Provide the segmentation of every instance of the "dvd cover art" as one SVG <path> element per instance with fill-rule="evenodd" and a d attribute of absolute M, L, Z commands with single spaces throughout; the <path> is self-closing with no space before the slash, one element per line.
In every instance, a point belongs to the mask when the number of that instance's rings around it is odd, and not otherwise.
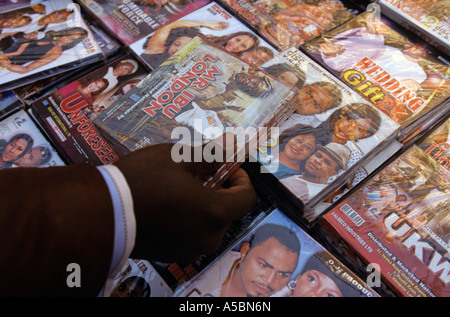
<path fill-rule="evenodd" d="M 170 297 L 173 293 L 172 289 L 170 288 L 156 271 L 149 261 L 129 258 L 127 262 L 115 278 L 113 288 L 109 297 Z"/>
<path fill-rule="evenodd" d="M 215 1 L 210 3 L 160 28 L 153 33 L 134 43 L 130 47 L 135 53 L 153 69 L 158 66 L 181 47 L 185 43 L 197 35 L 204 37 L 220 46 L 229 52 L 234 54 L 255 67 L 258 67 L 265 62 L 272 58 L 276 51 L 273 47 L 233 16 Z"/>
<path fill-rule="evenodd" d="M 0 169 L 8 168 L 29 167 L 42 167 L 66 165 L 57 152 L 28 114 L 23 109 L 9 115 L 0 122 L 0 150 L 1 154 L 0 161 Z"/>
<path fill-rule="evenodd" d="M 393 0 L 382 0 L 377 2 L 380 6 L 383 14 L 392 19 L 407 29 L 414 32 L 420 37 L 449 55 L 450 53 L 450 27 L 449 16 L 450 4 L 448 0 L 427 0 L 413 1 L 409 0 L 405 1 Z"/>
<path fill-rule="evenodd" d="M 331 201 L 334 197 L 329 197 L 335 190 L 347 191 L 368 176 L 377 167 L 372 165 L 368 171 L 361 165 L 379 151 L 397 136 L 399 125 L 364 99 L 329 72 L 297 49 L 291 48 L 278 54 L 270 61 L 260 68 L 271 75 L 277 76 L 298 90 L 298 102 L 294 111 L 280 126 L 279 135 L 272 135 L 267 145 L 259 147 L 258 158 L 266 172 L 269 172 L 279 180 L 282 185 L 304 203 L 307 210 L 321 200 L 327 198 Z M 377 165 L 382 164 L 382 159 Z"/>
<path fill-rule="evenodd" d="M 449 117 L 444 121 L 439 124 L 435 129 L 431 131 L 415 144 L 419 147 L 431 156 L 435 160 L 446 168 L 450 170 L 450 117 L 446 116 Z"/>
<path fill-rule="evenodd" d="M 432 110 L 424 117 L 419 120 L 415 124 L 415 130 L 411 129 L 411 131 L 407 134 L 403 134 L 398 140 L 406 146 L 416 142 L 420 139 L 425 135 L 429 133 L 429 131 L 434 129 L 442 120 L 450 114 L 450 99 L 448 99 Z"/>
<path fill-rule="evenodd" d="M 278 80 L 254 68 L 210 42 L 197 36 L 162 64 L 94 120 L 100 130 L 117 144 L 121 145 L 125 151 L 134 151 L 145 146 L 166 142 L 192 146 L 205 144 L 212 140 L 222 136 L 226 131 L 236 135 L 238 144 L 246 146 L 252 140 L 256 142 L 264 137 L 264 133 L 250 133 L 261 127 L 270 127 L 283 118 L 283 114 L 292 107 L 291 103 L 296 102 L 296 92 Z"/>
<path fill-rule="evenodd" d="M 313 57 L 361 95 L 400 124 L 405 134 L 409 133 L 418 119 L 425 116 L 433 109 L 438 106 L 448 98 L 450 93 L 449 61 L 431 46 L 417 38 L 408 35 L 392 22 L 383 17 L 379 18 L 370 11 L 363 13 L 346 23 L 306 43 L 302 47 Z"/>
<path fill-rule="evenodd" d="M 82 17 L 86 22 L 93 33 L 99 47 L 102 51 L 105 57 L 111 56 L 119 50 L 121 46 L 119 42 L 114 38 L 108 35 L 102 27 L 92 18 L 86 16 L 85 11 L 82 11 Z"/>
<path fill-rule="evenodd" d="M 36 79 L 50 76 L 60 72 L 87 64 L 100 59 L 102 56 L 101 51 L 91 31 L 83 19 L 78 5 L 69 0 L 46 1 L 30 6 L 6 12 L 0 14 L 0 82 L 0 90 L 12 89 Z"/>
<path fill-rule="evenodd" d="M 252 228 L 240 239 L 236 242 L 214 262 L 194 279 L 176 291 L 174 296 L 185 297 L 379 297 L 376 291 L 359 278 L 330 253 L 323 248 L 320 244 L 294 223 L 279 210 L 275 209 L 264 219 Z"/>
<path fill-rule="evenodd" d="M 156 1 L 148 0 L 80 0 L 80 3 L 100 21 L 111 33 L 116 35 L 123 44 L 129 45 L 149 34 L 161 27 L 179 18 L 208 3 L 209 0 L 192 1 L 190 0 Z"/>
<path fill-rule="evenodd" d="M 54 141 L 62 150 L 72 163 L 88 162 L 95 165 L 113 163 L 119 159 L 121 152 L 108 142 L 98 131 L 92 122 L 94 118 L 107 109 L 116 100 L 148 74 L 147 70 L 133 56 L 127 55 L 99 68 L 80 78 L 69 83 L 32 103 L 31 108 L 33 112 L 45 128 Z"/>
<path fill-rule="evenodd" d="M 301 44 L 318 36 L 323 32 L 331 29 L 353 18 L 356 12 L 355 9 L 348 8 L 342 1 L 332 0 L 300 1 L 261 1 L 239 0 L 222 0 L 221 2 L 229 9 L 247 22 L 270 42 L 277 46 L 280 50 L 284 50 L 290 47 L 298 48 Z"/>
<path fill-rule="evenodd" d="M 358 255 L 362 265 L 376 263 L 383 280 L 400 296 L 423 297 L 446 297 L 450 295 L 449 277 L 450 269 L 449 246 L 450 220 L 448 211 L 450 207 L 449 192 L 450 172 L 417 146 L 413 146 L 375 175 L 365 184 L 337 205 L 322 218 L 321 224 L 326 233 L 345 244 Z"/>

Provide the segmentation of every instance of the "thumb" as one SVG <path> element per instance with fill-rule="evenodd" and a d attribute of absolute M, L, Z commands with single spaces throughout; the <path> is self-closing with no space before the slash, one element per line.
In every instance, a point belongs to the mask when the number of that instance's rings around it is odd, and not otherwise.
<path fill-rule="evenodd" d="M 237 147 L 236 142 L 236 136 L 231 133 L 224 133 L 219 137 L 201 146 L 192 147 L 191 154 L 191 159 L 194 158 L 191 162 L 185 162 L 186 167 L 193 175 L 202 177 L 203 176 L 211 175 L 218 171 L 220 168 L 228 162 L 233 162 Z"/>
<path fill-rule="evenodd" d="M 214 191 L 216 195 L 216 199 L 221 202 L 228 217 L 236 219 L 242 216 L 251 210 L 256 205 L 257 199 L 257 195 L 255 190 L 247 173 L 242 168 L 238 168 L 234 173 L 230 175 L 227 181 L 227 187 L 221 187 Z"/>

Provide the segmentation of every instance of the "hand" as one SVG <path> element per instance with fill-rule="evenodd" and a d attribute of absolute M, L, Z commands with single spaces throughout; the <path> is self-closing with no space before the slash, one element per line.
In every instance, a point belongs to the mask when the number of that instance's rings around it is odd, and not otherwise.
<path fill-rule="evenodd" d="M 215 163 L 205 163 L 187 162 L 175 163 L 171 158 L 172 144 L 162 144 L 145 148 L 132 153 L 118 161 L 115 165 L 121 170 L 128 182 L 133 196 L 137 228 L 137 233 L 135 247 L 131 256 L 135 258 L 157 260 L 167 262 L 191 262 L 201 255 L 216 250 L 231 222 L 247 213 L 256 204 L 256 195 L 247 174 L 241 169 L 232 174 L 228 181 L 228 187 L 215 190 L 204 187 L 200 179 L 215 172 L 221 164 Z"/>

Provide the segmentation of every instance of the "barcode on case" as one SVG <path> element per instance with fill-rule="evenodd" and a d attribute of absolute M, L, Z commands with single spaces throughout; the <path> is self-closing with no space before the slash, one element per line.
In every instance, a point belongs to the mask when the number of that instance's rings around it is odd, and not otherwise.
<path fill-rule="evenodd" d="M 343 212 L 349 217 L 349 219 L 353 221 L 358 227 L 362 225 L 365 221 L 354 209 L 347 204 L 345 204 L 339 209 Z"/>

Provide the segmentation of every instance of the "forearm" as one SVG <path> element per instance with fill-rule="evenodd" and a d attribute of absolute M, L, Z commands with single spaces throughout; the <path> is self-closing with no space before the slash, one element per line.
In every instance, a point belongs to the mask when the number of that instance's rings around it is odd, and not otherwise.
<path fill-rule="evenodd" d="M 2 204 L 2 210 L 0 216 L 0 235 L 3 247 L 0 268 L 5 273 L 0 276 L 1 285 L 9 285 L 3 289 L 4 295 L 36 295 L 41 296 L 52 295 L 61 296 L 70 295 L 97 296 L 105 281 L 111 261 L 113 243 L 114 221 L 110 194 L 102 177 L 95 168 L 89 165 L 73 165 L 73 166 L 36 169 L 10 169 L 1 171 L 0 193 Z M 79 264 L 81 270 L 80 275 L 81 287 L 70 288 L 66 281 L 71 272 L 67 272 L 67 266 L 71 263 Z"/>

